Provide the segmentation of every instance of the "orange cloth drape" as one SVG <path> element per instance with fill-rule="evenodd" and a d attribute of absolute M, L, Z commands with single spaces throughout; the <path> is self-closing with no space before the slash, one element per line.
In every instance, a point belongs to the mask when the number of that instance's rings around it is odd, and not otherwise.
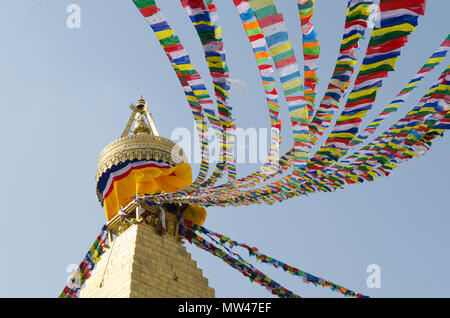
<path fill-rule="evenodd" d="M 161 192 L 174 192 L 182 189 L 188 186 L 192 183 L 192 173 L 190 165 L 186 163 L 184 163 L 172 168 L 160 168 L 156 167 L 134 168 L 123 175 L 116 178 L 113 183 L 112 188 L 104 199 L 104 205 L 106 216 L 108 221 L 114 217 L 122 207 L 126 205 L 134 199 L 135 195 L 140 194 L 153 194 Z M 195 207 L 196 212 L 191 211 L 189 215 L 193 217 L 202 215 L 202 212 Z M 202 220 L 197 218 L 197 220 L 190 219 L 195 223 Z"/>

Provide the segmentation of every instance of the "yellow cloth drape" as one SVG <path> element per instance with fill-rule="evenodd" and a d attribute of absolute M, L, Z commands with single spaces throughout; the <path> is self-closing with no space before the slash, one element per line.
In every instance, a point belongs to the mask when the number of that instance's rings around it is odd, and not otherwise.
<path fill-rule="evenodd" d="M 161 192 L 174 192 L 182 189 L 188 186 L 192 183 L 192 172 L 189 163 L 183 163 L 175 167 L 171 168 L 145 167 L 146 168 L 135 168 L 122 176 L 118 177 L 113 183 L 113 188 L 104 200 L 104 205 L 107 221 L 111 219 L 117 214 L 121 207 L 126 205 L 134 199 L 135 195 L 140 194 L 153 194 Z M 189 219 L 195 223 L 202 220 L 202 212 L 197 207 L 189 211 L 191 217 L 200 216 L 197 220 Z M 191 211 L 196 210 L 197 212 Z M 206 218 L 206 209 L 205 216 Z"/>
<path fill-rule="evenodd" d="M 196 224 L 201 225 L 203 224 L 206 218 L 207 213 L 205 208 L 201 206 L 191 205 L 189 205 L 182 213 L 182 217 L 187 220 L 191 221 Z"/>

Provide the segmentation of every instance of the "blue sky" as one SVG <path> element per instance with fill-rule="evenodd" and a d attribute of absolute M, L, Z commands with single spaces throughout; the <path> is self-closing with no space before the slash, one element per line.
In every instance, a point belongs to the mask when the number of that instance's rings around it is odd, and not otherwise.
<path fill-rule="evenodd" d="M 161 135 L 169 137 L 174 129 L 184 127 L 192 130 L 192 118 L 182 90 L 156 38 L 131 1 L 45 0 L 1 2 L 0 7 L 0 98 L 2 113 L 0 117 L 2 181 L 0 185 L 2 228 L 0 235 L 2 258 L 0 269 L 4 274 L 0 288 L 0 297 L 56 297 L 64 286 L 69 265 L 80 262 L 105 221 L 104 213 L 97 200 L 95 192 L 95 175 L 98 154 L 107 144 L 120 136 L 129 117 L 128 105 L 144 94 Z M 350 186 L 332 193 L 319 193 L 297 198 L 272 206 L 265 205 L 235 208 L 209 208 L 205 226 L 238 241 L 247 243 L 286 263 L 373 297 L 448 297 L 450 257 L 448 253 L 449 237 L 448 189 L 450 149 L 448 135 L 435 141 L 432 149 L 422 157 L 401 165 L 387 178 L 380 178 L 374 182 Z M 239 18 L 231 1 L 216 1 L 232 78 L 246 83 L 242 98 L 237 90 L 232 90 L 231 100 L 237 125 L 245 129 L 270 127 L 257 68 Z M 404 49 L 395 72 L 384 83 L 370 118 L 386 106 L 423 64 L 448 33 L 449 25 L 447 14 L 450 6 L 446 0 L 429 0 L 425 17 L 420 18 L 419 26 Z M 346 0 L 322 0 L 317 2 L 314 22 L 321 45 L 319 96 L 323 94 L 333 69 L 342 35 Z M 249 281 L 222 261 L 191 246 L 187 247 L 219 297 L 272 297 L 265 289 Z M 205 81 L 210 81 L 199 40 L 178 0 L 159 1 L 169 22 L 176 31 Z M 340 297 L 329 290 L 307 285 L 286 273 L 255 262 L 258 268 L 286 287 L 305 297 Z M 288 30 L 296 52 L 300 54 L 300 33 L 295 1 L 279 1 L 279 11 L 285 14 Z M 448 63 L 448 58 L 431 73 L 392 120 L 383 125 L 384 130 L 415 104 Z M 66 27 L 67 7 L 74 2 L 81 7 L 81 29 L 70 29 Z M 366 267 L 377 263 L 381 269 L 381 289 L 368 289 Z M 256 169 L 258 164 L 244 164 L 237 167 L 240 177 Z M 289 149 L 290 128 L 285 124 L 283 150 Z M 285 108 L 282 114 L 283 122 L 289 123 Z"/>

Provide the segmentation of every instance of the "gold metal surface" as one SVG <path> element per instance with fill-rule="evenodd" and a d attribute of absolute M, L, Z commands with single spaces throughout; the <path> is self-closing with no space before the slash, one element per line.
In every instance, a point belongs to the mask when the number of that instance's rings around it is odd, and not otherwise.
<path fill-rule="evenodd" d="M 160 215 L 159 206 L 149 206 L 142 202 L 138 203 L 136 202 L 132 202 L 122 209 L 127 215 L 135 215 L 137 218 L 125 219 L 118 215 L 107 222 L 107 230 L 110 235 L 110 242 L 113 241 L 114 236 L 118 236 L 131 226 L 140 223 L 144 223 L 155 227 L 160 228 L 162 220 L 161 221 Z M 171 213 L 165 213 L 165 222 L 166 234 L 173 236 L 179 240 L 184 238 L 178 234 L 180 223 L 177 219 L 176 215 Z M 176 213 L 177 214 L 181 214 L 181 207 L 180 207 Z M 138 208 L 143 209 L 139 215 Z"/>
<path fill-rule="evenodd" d="M 155 124 L 151 115 L 148 110 L 148 105 L 145 101 L 141 94 L 141 96 L 136 106 L 132 104 L 130 106 L 131 111 L 132 109 L 132 113 L 124 131 L 123 130 L 122 137 L 123 137 L 128 135 L 131 129 L 133 122 L 138 122 L 138 119 L 144 118 L 145 116 L 150 126 L 149 130 L 150 128 L 149 134 L 156 135 L 154 136 L 159 136 L 159 134 Z"/>
<path fill-rule="evenodd" d="M 153 160 L 165 162 L 173 166 L 188 161 L 182 149 L 172 141 L 166 138 L 158 136 L 154 122 L 147 110 L 147 105 L 141 97 L 137 105 L 131 107 L 133 111 L 122 137 L 106 146 L 100 154 L 97 167 L 96 184 L 102 175 L 114 166 L 120 163 L 137 159 L 140 160 Z M 103 203 L 102 195 L 97 189 L 97 195 L 100 202 Z M 128 135 L 133 123 L 135 123 L 135 128 L 132 135 Z M 145 121 L 144 116 L 149 123 L 150 128 Z"/>

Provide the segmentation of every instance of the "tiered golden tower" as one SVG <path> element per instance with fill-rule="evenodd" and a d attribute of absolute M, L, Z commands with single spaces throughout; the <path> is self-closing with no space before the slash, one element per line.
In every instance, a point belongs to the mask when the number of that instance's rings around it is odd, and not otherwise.
<path fill-rule="evenodd" d="M 187 251 L 178 235 L 179 224 L 174 214 L 180 213 L 181 207 L 163 207 L 175 209 L 174 213 L 166 213 L 163 219 L 160 213 L 160 207 L 142 207 L 133 203 L 123 204 L 117 199 L 123 212 L 136 215 L 131 219 L 126 219 L 117 214 L 112 204 L 107 212 L 107 228 L 110 240 L 109 246 L 81 291 L 81 297 L 113 297 L 117 298 L 142 297 L 170 298 L 181 297 L 192 298 L 197 297 L 214 298 L 214 289 L 208 286 L 208 282 Z M 97 194 L 102 204 L 111 192 L 120 197 L 125 190 L 129 190 L 129 182 L 125 187 L 108 190 L 111 184 L 130 174 L 135 166 L 141 167 L 148 162 L 163 166 L 175 167 L 187 162 L 182 149 L 168 139 L 160 137 L 146 104 L 142 96 L 136 105 L 129 106 L 133 112 L 121 137 L 107 146 L 99 156 L 97 175 Z M 148 187 L 153 180 L 137 177 L 136 191 Z M 160 230 L 163 221 L 165 233 Z"/>

